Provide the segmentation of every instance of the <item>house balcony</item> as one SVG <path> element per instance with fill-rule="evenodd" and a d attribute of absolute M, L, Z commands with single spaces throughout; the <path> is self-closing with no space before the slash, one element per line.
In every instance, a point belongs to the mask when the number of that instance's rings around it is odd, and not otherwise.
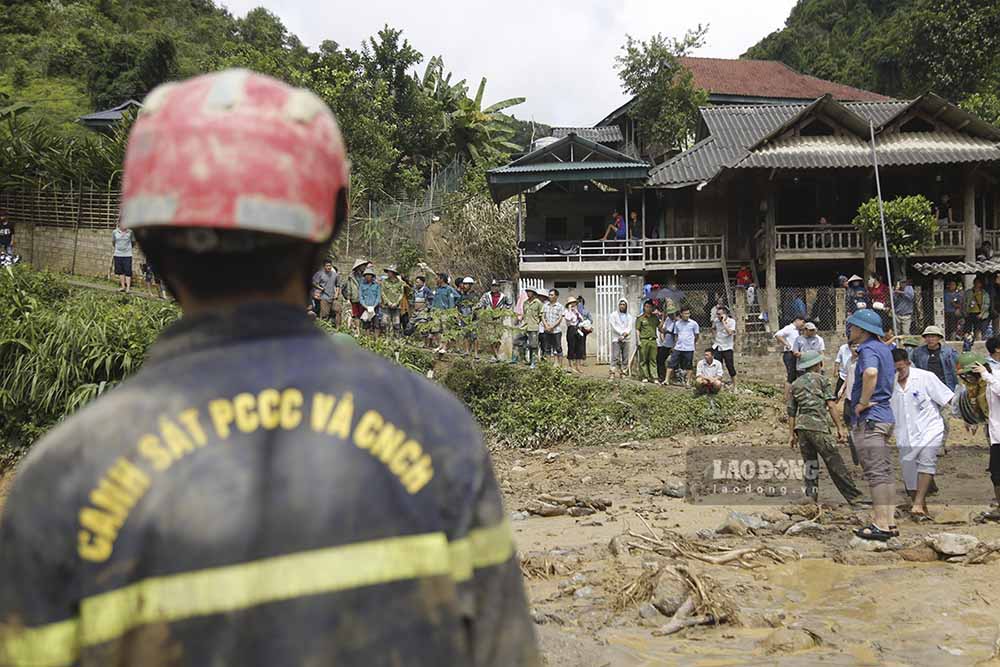
<path fill-rule="evenodd" d="M 537 273 L 641 273 L 652 270 L 673 270 L 722 268 L 725 257 L 725 237 L 719 237 L 613 240 L 609 241 L 597 240 L 570 241 L 526 242 L 520 244 L 520 272 L 528 274 Z"/>
<path fill-rule="evenodd" d="M 864 247 L 861 233 L 852 225 L 832 225 L 782 226 L 775 226 L 775 251 L 777 260 L 818 260 L 841 259 L 864 259 Z M 964 229 L 962 225 L 947 225 L 940 228 L 936 235 L 934 244 L 929 249 L 917 252 L 914 256 L 963 256 L 965 251 L 964 240 Z M 763 230 L 759 230 L 756 236 L 759 253 L 762 260 L 764 255 Z M 881 241 L 877 240 L 876 247 L 881 248 Z"/>

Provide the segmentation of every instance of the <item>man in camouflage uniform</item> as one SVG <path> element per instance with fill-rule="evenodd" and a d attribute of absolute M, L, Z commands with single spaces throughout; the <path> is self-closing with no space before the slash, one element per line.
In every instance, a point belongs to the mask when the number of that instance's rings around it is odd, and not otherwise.
<path fill-rule="evenodd" d="M 843 431 L 834 417 L 835 396 L 829 380 L 821 373 L 824 357 L 818 352 L 810 350 L 802 353 L 795 368 L 802 374 L 791 386 L 787 407 L 791 434 L 790 447 L 799 449 L 806 465 L 804 478 L 807 495 L 816 500 L 818 496 L 818 457 L 822 458 L 835 485 L 845 499 L 853 505 L 861 496 L 837 448 L 837 441 L 844 441 Z M 835 425 L 837 437 L 835 442 L 830 429 L 831 422 Z"/>
<path fill-rule="evenodd" d="M 386 332 L 396 335 L 401 334 L 401 316 L 400 309 L 404 295 L 404 282 L 399 278 L 397 266 L 393 264 L 386 267 L 387 278 L 382 281 L 382 307 L 383 325 Z"/>

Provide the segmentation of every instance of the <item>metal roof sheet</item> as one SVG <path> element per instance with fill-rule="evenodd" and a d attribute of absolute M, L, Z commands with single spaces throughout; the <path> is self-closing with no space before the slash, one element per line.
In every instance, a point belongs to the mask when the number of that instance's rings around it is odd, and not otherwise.
<path fill-rule="evenodd" d="M 572 133 L 597 143 L 618 143 L 623 141 L 623 137 L 619 126 L 614 125 L 602 127 L 584 127 L 580 128 L 572 127 L 552 127 L 552 136 L 559 138 L 567 136 Z"/>
<path fill-rule="evenodd" d="M 508 165 L 489 170 L 491 174 L 532 173 L 559 172 L 617 169 L 648 169 L 649 165 L 644 163 L 609 161 L 589 161 L 587 162 L 557 162 L 516 165 Z"/>
<path fill-rule="evenodd" d="M 696 144 L 690 149 L 655 167 L 650 173 L 649 185 L 676 186 L 702 182 L 714 177 L 722 166 L 742 157 L 746 151 L 739 146 L 726 146 L 718 143 L 714 137 L 710 137 Z"/>
<path fill-rule="evenodd" d="M 710 132 L 721 144 L 749 148 L 807 109 L 810 104 L 794 104 L 790 105 L 769 105 L 706 107 L 701 109 L 701 114 Z M 879 127 L 908 107 L 908 102 L 863 102 L 861 103 L 842 103 L 846 107 L 867 120 L 871 120 Z"/>
<path fill-rule="evenodd" d="M 122 119 L 125 111 L 131 108 L 140 108 L 143 106 L 140 102 L 131 99 L 111 109 L 99 111 L 82 116 L 78 120 L 79 122 L 98 121 L 118 121 Z"/>
<path fill-rule="evenodd" d="M 922 274 L 928 276 L 969 275 L 974 274 L 1000 272 L 1000 258 L 990 260 L 982 260 L 975 262 L 941 262 L 915 263 L 914 268 Z"/>
<path fill-rule="evenodd" d="M 756 150 L 730 166 L 734 168 L 862 168 L 871 166 L 872 158 L 869 143 L 856 136 L 822 136 L 814 137 L 792 136 Z M 892 166 L 990 161 L 1000 161 L 1000 149 L 995 142 L 954 132 L 939 132 L 891 134 L 880 137 L 877 141 L 879 166 Z"/>

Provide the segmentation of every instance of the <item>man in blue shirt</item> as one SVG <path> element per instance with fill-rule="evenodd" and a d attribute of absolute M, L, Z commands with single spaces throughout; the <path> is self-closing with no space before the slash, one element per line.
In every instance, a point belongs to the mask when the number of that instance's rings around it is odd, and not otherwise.
<path fill-rule="evenodd" d="M 893 467 L 893 452 L 889 444 L 895 421 L 890 404 L 895 382 L 895 368 L 890 347 L 879 340 L 884 333 L 880 316 L 872 310 L 862 308 L 847 319 L 850 343 L 858 345 L 858 358 L 852 392 L 854 407 L 852 435 L 865 478 L 870 487 L 873 506 L 872 523 L 856 532 L 857 536 L 867 540 L 887 541 L 898 533 L 894 520 L 895 477 Z"/>
<path fill-rule="evenodd" d="M 901 335 L 909 335 L 911 332 L 911 326 L 915 297 L 915 292 L 909 280 L 905 279 L 898 283 L 894 292 L 894 297 L 895 311 L 898 329 L 897 333 Z"/>

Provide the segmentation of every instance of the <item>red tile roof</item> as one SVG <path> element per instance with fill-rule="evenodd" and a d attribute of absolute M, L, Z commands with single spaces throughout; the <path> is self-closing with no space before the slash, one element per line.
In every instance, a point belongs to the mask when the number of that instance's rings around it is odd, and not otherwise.
<path fill-rule="evenodd" d="M 766 97 L 788 99 L 813 100 L 829 93 L 838 101 L 885 101 L 891 98 L 872 92 L 802 74 L 778 61 L 721 59 L 712 58 L 682 57 L 681 62 L 693 73 L 695 85 L 715 94 L 754 97 Z"/>

